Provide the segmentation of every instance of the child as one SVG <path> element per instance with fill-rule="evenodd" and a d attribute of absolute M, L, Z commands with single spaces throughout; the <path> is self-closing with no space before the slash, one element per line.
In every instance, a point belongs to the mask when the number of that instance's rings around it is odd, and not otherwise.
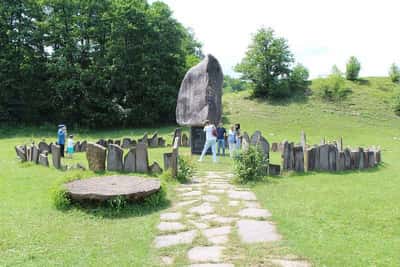
<path fill-rule="evenodd" d="M 74 152 L 74 148 L 73 135 L 70 135 L 67 142 L 67 152 L 68 158 L 72 158 L 72 156 Z"/>

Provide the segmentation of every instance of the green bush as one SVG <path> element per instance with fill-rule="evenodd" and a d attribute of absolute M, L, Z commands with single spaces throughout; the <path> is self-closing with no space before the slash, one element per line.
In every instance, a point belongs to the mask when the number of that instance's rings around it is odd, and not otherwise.
<path fill-rule="evenodd" d="M 341 73 L 336 66 L 334 66 L 331 74 L 325 79 L 321 79 L 314 81 L 315 86 L 318 90 L 320 95 L 324 100 L 333 101 L 339 101 L 345 98 L 351 91 L 350 89 L 346 87 L 346 82 Z"/>
<path fill-rule="evenodd" d="M 53 190 L 52 195 L 53 203 L 57 210 L 64 210 L 68 209 L 71 205 L 71 201 L 65 188 L 60 186 Z"/>
<path fill-rule="evenodd" d="M 126 197 L 124 196 L 117 196 L 112 198 L 106 201 L 108 202 L 106 203 L 108 207 L 117 212 L 119 212 L 126 207 L 128 202 Z"/>
<path fill-rule="evenodd" d="M 176 177 L 179 182 L 185 182 L 190 179 L 193 175 L 195 170 L 195 166 L 191 158 L 189 157 L 184 157 L 180 156 L 178 159 L 178 168 L 177 177 Z"/>
<path fill-rule="evenodd" d="M 389 71 L 389 76 L 391 80 L 391 81 L 396 83 L 400 81 L 400 70 L 398 66 L 394 63 L 393 63 L 390 68 Z"/>
<path fill-rule="evenodd" d="M 346 66 L 346 79 L 349 80 L 354 81 L 358 79 L 359 73 L 361 69 L 361 65 L 357 58 L 353 56 L 351 56 Z"/>
<path fill-rule="evenodd" d="M 266 169 L 268 162 L 264 156 L 261 150 L 253 147 L 249 147 L 248 151 L 243 151 L 237 155 L 234 159 L 234 163 L 235 171 L 236 176 L 235 181 L 239 183 L 246 183 L 252 181 L 258 181 L 262 179 L 266 174 Z"/>
<path fill-rule="evenodd" d="M 161 206 L 165 204 L 167 199 L 166 186 L 165 184 L 162 184 L 160 190 L 157 192 L 149 196 L 144 199 L 144 202 L 146 206 L 152 208 L 156 208 Z"/>
<path fill-rule="evenodd" d="M 309 76 L 309 72 L 303 65 L 299 64 L 297 64 L 293 69 L 290 75 L 289 81 L 290 87 L 292 92 L 303 92 L 307 89 L 309 84 L 308 80 Z"/>

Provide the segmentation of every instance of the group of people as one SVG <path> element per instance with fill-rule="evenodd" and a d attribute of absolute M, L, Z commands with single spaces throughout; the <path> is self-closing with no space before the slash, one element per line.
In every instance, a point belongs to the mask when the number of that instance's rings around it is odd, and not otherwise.
<path fill-rule="evenodd" d="M 203 150 L 200 157 L 198 161 L 201 162 L 209 149 L 211 148 L 214 163 L 217 162 L 217 156 L 221 155 L 221 149 L 222 151 L 222 155 L 225 156 L 225 151 L 226 141 L 228 144 L 229 152 L 231 158 L 235 156 L 236 150 L 240 150 L 241 144 L 240 126 L 241 125 L 237 124 L 231 127 L 228 132 L 226 130 L 221 122 L 216 128 L 209 120 L 205 120 L 204 131 L 206 135 L 206 138 Z"/>
<path fill-rule="evenodd" d="M 65 144 L 65 140 L 67 135 L 67 128 L 65 125 L 61 124 L 59 125 L 58 126 L 57 139 L 57 143 L 60 147 L 61 158 L 62 157 L 64 157 Z M 68 139 L 67 140 L 67 154 L 68 158 L 72 158 L 72 156 L 74 152 L 74 146 L 73 135 L 69 135 Z"/>

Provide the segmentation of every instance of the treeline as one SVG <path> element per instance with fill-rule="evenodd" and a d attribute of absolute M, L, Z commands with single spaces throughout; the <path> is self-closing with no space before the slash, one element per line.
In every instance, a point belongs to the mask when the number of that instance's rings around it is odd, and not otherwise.
<path fill-rule="evenodd" d="M 172 17 L 172 12 L 166 4 L 159 2 L 149 3 L 145 0 L 83 0 L 2 0 L 0 6 L 0 122 L 10 122 L 32 124 L 55 123 L 64 123 L 86 127 L 102 127 L 148 125 L 174 121 L 176 100 L 181 80 L 188 68 L 198 62 L 202 56 L 200 44 L 194 39 L 193 34 Z"/>

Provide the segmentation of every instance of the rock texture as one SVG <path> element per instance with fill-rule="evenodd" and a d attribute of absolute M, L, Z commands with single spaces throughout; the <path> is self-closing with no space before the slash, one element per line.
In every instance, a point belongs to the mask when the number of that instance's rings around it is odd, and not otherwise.
<path fill-rule="evenodd" d="M 107 170 L 110 171 L 122 171 L 123 169 L 123 152 L 122 148 L 117 145 L 113 144 L 109 144 L 111 145 L 108 145 L 107 164 Z"/>
<path fill-rule="evenodd" d="M 222 112 L 222 105 L 221 100 L 222 96 L 223 74 L 222 69 L 217 59 L 213 55 L 208 55 L 205 59 L 197 65 L 190 69 L 186 74 L 181 84 L 177 102 L 176 113 L 177 122 L 179 125 L 192 126 L 198 126 L 203 125 L 204 121 L 208 119 L 215 124 L 220 123 Z"/>
<path fill-rule="evenodd" d="M 105 170 L 106 152 L 106 148 L 98 144 L 91 143 L 87 143 L 87 150 L 86 154 L 88 162 L 89 168 L 90 169 L 94 171 L 103 171 Z"/>

